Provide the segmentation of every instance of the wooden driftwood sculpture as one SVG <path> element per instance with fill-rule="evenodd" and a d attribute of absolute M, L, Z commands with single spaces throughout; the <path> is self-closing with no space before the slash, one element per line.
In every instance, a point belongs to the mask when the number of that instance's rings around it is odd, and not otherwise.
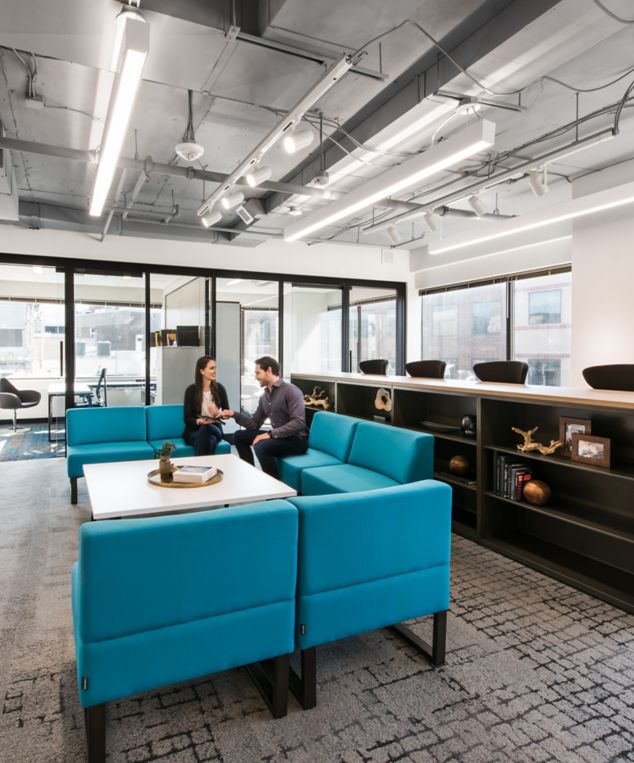
<path fill-rule="evenodd" d="M 551 440 L 549 445 L 547 445 L 533 441 L 533 435 L 538 431 L 539 427 L 538 426 L 526 431 L 512 426 L 512 431 L 522 436 L 525 441 L 521 444 L 517 444 L 517 449 L 522 452 L 528 452 L 536 450 L 543 455 L 551 455 L 563 444 L 561 440 Z"/>
<path fill-rule="evenodd" d="M 310 405 L 316 407 L 321 407 L 325 410 L 329 410 L 330 406 L 329 398 L 325 390 L 321 387 L 315 386 L 310 394 L 304 394 L 304 400 L 306 405 Z"/>

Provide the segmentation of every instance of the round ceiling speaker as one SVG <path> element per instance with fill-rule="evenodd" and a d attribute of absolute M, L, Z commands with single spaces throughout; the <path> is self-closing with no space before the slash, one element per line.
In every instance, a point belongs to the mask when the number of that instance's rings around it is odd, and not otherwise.
<path fill-rule="evenodd" d="M 176 144 L 175 149 L 176 153 L 185 161 L 192 162 L 200 158 L 204 153 L 204 147 L 194 142 L 187 141 Z"/>

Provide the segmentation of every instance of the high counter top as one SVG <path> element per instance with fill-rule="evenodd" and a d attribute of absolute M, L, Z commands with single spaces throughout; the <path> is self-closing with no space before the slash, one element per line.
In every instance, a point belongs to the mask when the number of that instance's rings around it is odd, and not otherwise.
<path fill-rule="evenodd" d="M 319 372 L 313 373 L 292 373 L 292 379 L 312 381 L 335 382 L 416 390 L 462 395 L 471 395 L 489 398 L 519 400 L 530 402 L 565 404 L 580 406 L 586 405 L 601 408 L 613 408 L 623 410 L 634 410 L 634 392 L 603 390 L 597 390 L 590 388 L 578 388 L 520 384 L 495 383 L 446 379 L 417 378 L 393 375 L 387 376 L 353 373 L 324 374 Z"/>

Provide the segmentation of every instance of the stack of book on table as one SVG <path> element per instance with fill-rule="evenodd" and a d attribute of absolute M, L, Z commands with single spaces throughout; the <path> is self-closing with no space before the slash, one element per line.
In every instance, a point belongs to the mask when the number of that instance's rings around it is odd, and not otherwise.
<path fill-rule="evenodd" d="M 522 500 L 523 490 L 524 486 L 532 477 L 532 468 L 525 463 L 514 461 L 512 457 L 508 455 L 500 454 L 497 457 L 494 479 L 495 483 L 495 494 L 505 498 L 518 501 Z"/>
<path fill-rule="evenodd" d="M 176 482 L 191 483 L 200 483 L 208 481 L 217 474 L 217 469 L 215 466 L 183 465 L 178 468 L 173 474 L 173 479 Z"/>

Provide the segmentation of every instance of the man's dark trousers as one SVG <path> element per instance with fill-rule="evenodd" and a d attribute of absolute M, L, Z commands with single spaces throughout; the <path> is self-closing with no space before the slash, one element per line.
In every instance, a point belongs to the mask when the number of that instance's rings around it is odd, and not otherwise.
<path fill-rule="evenodd" d="M 294 455 L 301 455 L 307 452 L 308 444 L 308 437 L 288 436 L 290 437 L 265 439 L 257 443 L 253 448 L 263 471 L 273 477 L 279 480 L 279 473 L 276 458 Z M 251 445 L 257 435 L 263 433 L 262 430 L 250 429 L 242 429 L 233 433 L 233 442 L 241 459 L 254 466 L 254 460 Z"/>

